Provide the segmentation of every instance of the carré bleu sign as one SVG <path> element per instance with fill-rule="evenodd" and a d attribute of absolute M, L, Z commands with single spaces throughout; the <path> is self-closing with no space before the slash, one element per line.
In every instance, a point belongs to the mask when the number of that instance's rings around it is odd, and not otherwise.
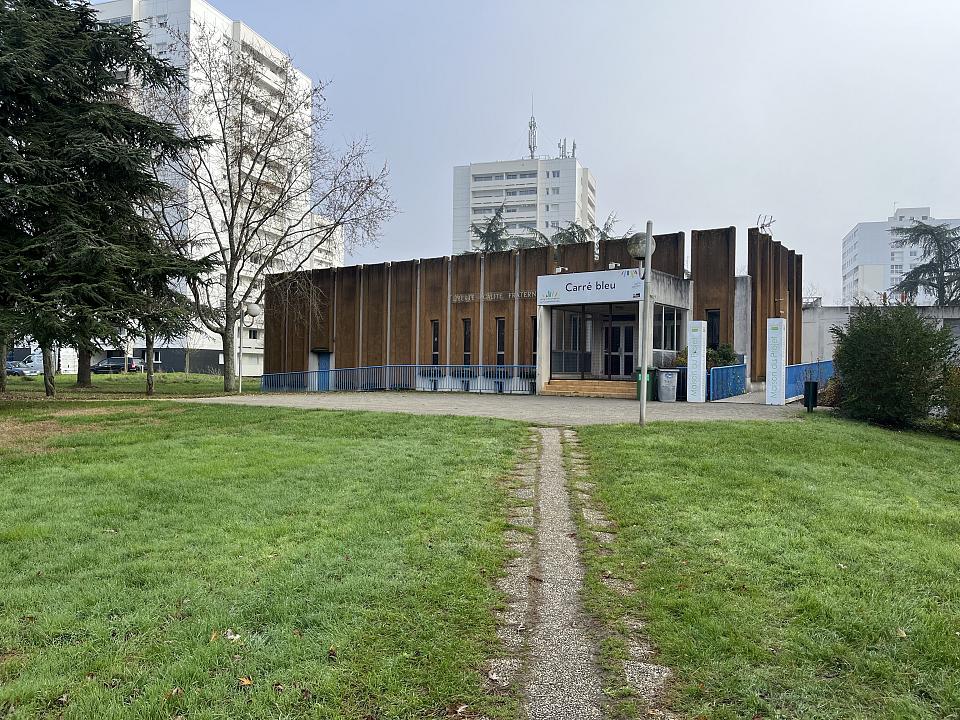
<path fill-rule="evenodd" d="M 539 276 L 537 284 L 537 305 L 572 305 L 643 300 L 644 282 L 637 268 L 613 270 L 555 275 Z"/>

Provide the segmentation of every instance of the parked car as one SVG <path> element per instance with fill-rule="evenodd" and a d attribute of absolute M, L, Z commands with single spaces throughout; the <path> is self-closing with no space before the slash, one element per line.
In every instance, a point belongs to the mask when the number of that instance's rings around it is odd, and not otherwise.
<path fill-rule="evenodd" d="M 21 377 L 35 377 L 42 374 L 42 370 L 27 364 L 21 362 L 5 361 L 7 375 Z"/>
<path fill-rule="evenodd" d="M 126 358 L 122 357 L 109 357 L 97 363 L 91 367 L 91 372 L 95 374 L 111 374 L 124 372 L 125 369 L 130 372 L 143 372 L 145 368 L 143 361 L 138 358 L 128 357 Z"/>

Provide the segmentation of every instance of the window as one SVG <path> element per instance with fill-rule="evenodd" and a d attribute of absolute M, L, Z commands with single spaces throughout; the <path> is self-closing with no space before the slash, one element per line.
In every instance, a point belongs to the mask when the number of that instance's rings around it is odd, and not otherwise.
<path fill-rule="evenodd" d="M 545 212 L 549 212 L 550 210 L 550 204 L 546 204 L 545 207 Z"/>
<path fill-rule="evenodd" d="M 484 182 L 491 181 L 494 177 L 491 175 L 473 175 L 472 179 L 475 182 Z"/>
<path fill-rule="evenodd" d="M 158 364 L 161 360 L 160 359 L 160 350 L 154 350 L 154 362 Z"/>
<path fill-rule="evenodd" d="M 536 366 L 537 362 L 537 345 L 538 341 L 537 326 L 537 316 L 531 316 L 532 334 L 532 354 L 531 352 L 532 359 L 531 364 Z"/>
<path fill-rule="evenodd" d="M 537 177 L 537 171 L 529 171 L 525 172 L 518 173 L 518 177 L 521 179 L 529 179 Z"/>
<path fill-rule="evenodd" d="M 118 17 L 106 20 L 106 24 L 115 25 L 121 25 L 130 24 L 132 19 L 130 15 L 126 15 L 122 16 L 118 16 Z"/>
<path fill-rule="evenodd" d="M 717 349 L 720 344 L 720 310 L 706 310 L 707 326 L 707 344 L 709 348 Z"/>
<path fill-rule="evenodd" d="M 259 330 L 256 328 L 252 328 L 248 330 L 248 339 L 253 340 L 257 340 L 259 336 Z"/>
<path fill-rule="evenodd" d="M 560 176 L 560 171 L 558 170 L 553 170 L 551 176 L 555 178 L 561 177 Z"/>
<path fill-rule="evenodd" d="M 560 188 L 558 187 L 553 187 L 550 192 L 554 195 L 558 195 L 560 191 Z"/>
<path fill-rule="evenodd" d="M 467 366 L 472 364 L 472 355 L 471 338 L 472 322 L 471 318 L 463 318 L 463 365 Z"/>
<path fill-rule="evenodd" d="M 496 366 L 502 366 L 505 364 L 505 317 L 496 317 Z"/>
<path fill-rule="evenodd" d="M 434 366 L 439 365 L 440 354 L 439 350 L 440 344 L 439 320 L 435 319 L 431 321 L 432 346 L 431 357 L 431 362 Z"/>

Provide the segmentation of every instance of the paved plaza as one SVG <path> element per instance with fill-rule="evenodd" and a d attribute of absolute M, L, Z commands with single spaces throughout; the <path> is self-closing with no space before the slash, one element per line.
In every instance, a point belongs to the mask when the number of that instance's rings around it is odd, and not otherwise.
<path fill-rule="evenodd" d="M 431 415 L 448 415 L 502 418 L 544 425 L 566 426 L 627 423 L 638 422 L 639 402 L 632 400 L 545 396 L 481 394 L 445 392 L 374 392 L 332 393 L 253 394 L 195 399 L 190 402 L 217 404 L 270 406 L 306 409 L 374 411 Z M 648 406 L 648 421 L 789 420 L 798 416 L 801 407 L 795 404 L 781 407 L 758 404 L 722 402 L 696 404 L 683 402 L 673 403 L 650 402 Z"/>

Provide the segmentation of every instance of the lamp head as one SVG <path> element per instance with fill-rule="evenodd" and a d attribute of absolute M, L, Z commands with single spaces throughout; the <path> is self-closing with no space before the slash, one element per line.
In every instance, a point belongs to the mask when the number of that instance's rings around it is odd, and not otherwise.
<path fill-rule="evenodd" d="M 247 303 L 245 309 L 245 314 L 250 317 L 255 318 L 262 314 L 262 308 L 259 304 L 255 303 Z"/>
<path fill-rule="evenodd" d="M 647 246 L 647 234 L 644 232 L 638 232 L 631 236 L 627 242 L 627 248 L 630 255 L 634 260 L 641 260 L 645 258 Z M 656 247 L 655 240 L 651 239 L 651 255 Z"/>

